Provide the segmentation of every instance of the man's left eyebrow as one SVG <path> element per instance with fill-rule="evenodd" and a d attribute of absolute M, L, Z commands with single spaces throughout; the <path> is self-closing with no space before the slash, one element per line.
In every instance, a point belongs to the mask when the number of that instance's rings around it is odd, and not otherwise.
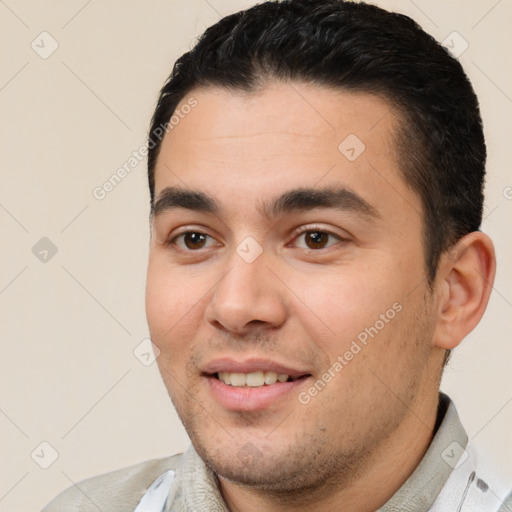
<path fill-rule="evenodd" d="M 265 201 L 260 203 L 259 210 L 266 218 L 273 219 L 282 215 L 303 210 L 308 210 L 316 208 L 325 208 L 351 212 L 371 220 L 376 220 L 382 217 L 375 207 L 354 191 L 344 186 L 331 186 L 322 188 L 299 188 L 288 191 L 271 201 Z"/>

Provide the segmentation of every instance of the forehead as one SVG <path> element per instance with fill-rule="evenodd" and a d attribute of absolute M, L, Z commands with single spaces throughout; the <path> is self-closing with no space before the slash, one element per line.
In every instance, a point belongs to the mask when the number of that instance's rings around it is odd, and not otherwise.
<path fill-rule="evenodd" d="M 195 144 L 199 148 L 213 142 L 209 149 L 221 154 L 224 150 L 233 153 L 236 144 L 246 146 L 264 141 L 266 146 L 259 149 L 271 154 L 281 147 L 284 137 L 288 136 L 287 142 L 300 154 L 306 154 L 316 147 L 320 151 L 327 149 L 338 152 L 338 145 L 346 135 L 355 135 L 367 140 L 371 134 L 373 144 L 385 142 L 389 148 L 396 125 L 396 115 L 389 102 L 376 95 L 358 92 L 350 92 L 318 85 L 289 82 L 285 83 L 270 83 L 256 92 L 247 92 L 214 87 L 192 90 L 175 109 L 180 115 L 174 117 L 175 125 L 171 126 L 162 146 L 166 147 Z M 187 108 L 185 116 L 181 112 L 192 99 L 196 105 L 193 109 Z"/>
<path fill-rule="evenodd" d="M 275 197 L 277 191 L 285 191 L 298 186 L 317 187 L 341 185 L 364 196 L 369 204 L 388 203 L 388 209 L 400 207 L 419 210 L 419 201 L 403 181 L 399 172 L 398 157 L 393 139 L 398 125 L 397 117 L 389 102 L 376 95 L 335 90 L 323 86 L 291 83 L 271 83 L 255 94 L 212 87 L 192 90 L 177 107 L 176 112 L 192 100 L 196 105 L 186 112 L 164 137 L 155 169 L 155 198 L 165 187 L 176 186 L 205 190 L 215 197 L 243 208 L 261 202 L 262 197 Z"/>

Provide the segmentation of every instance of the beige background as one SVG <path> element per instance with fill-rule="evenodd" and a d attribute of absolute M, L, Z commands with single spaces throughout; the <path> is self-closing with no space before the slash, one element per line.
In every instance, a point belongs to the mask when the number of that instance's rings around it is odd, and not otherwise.
<path fill-rule="evenodd" d="M 92 189 L 103 184 L 143 144 L 157 94 L 175 59 L 190 47 L 194 38 L 223 15 L 253 4 L 252 0 L 180 0 L 155 1 L 73 0 L 47 2 L 0 0 L 2 62 L 0 73 L 0 102 L 2 119 L 0 213 L 2 238 L 0 289 L 1 353 L 0 442 L 0 511 L 36 511 L 67 486 L 86 477 L 184 450 L 189 442 L 164 389 L 155 364 L 145 367 L 132 352 L 148 335 L 143 307 L 148 238 L 148 200 L 145 161 L 137 165 L 129 175 L 101 201 L 93 198 Z M 487 196 L 483 229 L 496 241 L 498 269 L 495 287 L 485 319 L 456 352 L 441 386 L 455 401 L 470 438 L 488 452 L 508 479 L 512 479 L 512 402 L 511 365 L 512 291 L 510 222 L 512 210 L 511 142 L 512 138 L 511 61 L 509 57 L 512 4 L 510 0 L 447 1 L 399 0 L 377 2 L 413 17 L 440 41 L 456 30 L 470 46 L 460 57 L 480 97 L 489 150 Z M 42 263 L 31 250 L 42 237 L 48 237 L 59 251 Z M 46 470 L 39 466 L 52 462 L 52 449 L 40 443 L 48 442 L 59 456 Z M 47 57 L 53 43 L 45 31 L 59 44 L 55 52 Z"/>

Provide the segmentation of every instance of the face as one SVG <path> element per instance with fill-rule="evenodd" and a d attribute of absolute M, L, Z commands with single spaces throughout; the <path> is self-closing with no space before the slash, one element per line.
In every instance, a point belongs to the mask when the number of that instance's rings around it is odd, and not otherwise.
<path fill-rule="evenodd" d="M 155 206 L 147 280 L 146 305 L 151 338 L 161 352 L 157 360 L 167 390 L 199 455 L 223 478 L 263 488 L 291 490 L 325 481 L 336 470 L 337 478 L 349 478 L 383 442 L 419 413 L 424 395 L 434 392 L 429 361 L 434 324 L 425 274 L 421 201 L 401 178 L 393 142 L 397 121 L 385 100 L 365 93 L 351 93 L 295 83 L 267 85 L 260 93 L 246 94 L 215 88 L 195 90 L 180 104 L 195 104 L 165 136 L 155 170 Z"/>

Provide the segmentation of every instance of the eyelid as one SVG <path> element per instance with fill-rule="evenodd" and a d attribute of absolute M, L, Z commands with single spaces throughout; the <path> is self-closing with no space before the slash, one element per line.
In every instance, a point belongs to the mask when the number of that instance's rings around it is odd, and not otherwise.
<path fill-rule="evenodd" d="M 165 238 L 164 244 L 167 248 L 170 245 L 175 245 L 179 249 L 189 252 L 199 252 L 201 249 L 194 251 L 188 249 L 184 249 L 178 246 L 174 241 L 179 237 L 191 233 L 196 233 L 204 235 L 218 242 L 215 237 L 209 233 L 207 228 L 201 227 L 197 227 L 185 226 L 181 228 L 183 229 L 173 233 Z"/>
<path fill-rule="evenodd" d="M 308 232 L 312 232 L 316 231 L 326 233 L 336 238 L 337 238 L 341 241 L 347 241 L 350 239 L 350 235 L 346 234 L 346 236 L 334 232 L 334 231 L 322 226 L 315 224 L 311 224 L 313 225 L 302 226 L 293 231 L 292 234 L 294 240 L 299 236 L 303 234 Z"/>

